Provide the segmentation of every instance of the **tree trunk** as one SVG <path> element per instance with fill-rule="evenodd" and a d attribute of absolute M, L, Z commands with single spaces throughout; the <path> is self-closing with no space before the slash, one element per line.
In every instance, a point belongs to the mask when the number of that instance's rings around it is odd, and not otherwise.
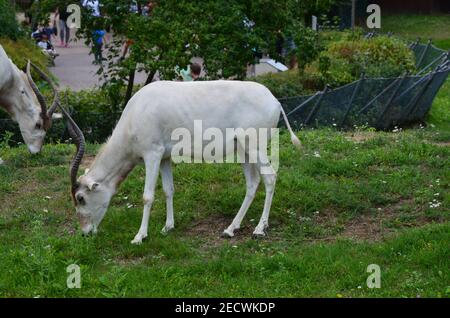
<path fill-rule="evenodd" d="M 152 82 L 153 79 L 156 74 L 156 71 L 154 70 L 152 70 L 149 74 L 146 80 L 145 85 L 146 85 Z"/>
<path fill-rule="evenodd" d="M 136 67 L 135 65 L 130 71 L 128 79 L 127 89 L 126 91 L 125 98 L 123 106 L 124 109 L 125 107 L 130 99 L 131 99 L 133 91 L 135 75 Z"/>

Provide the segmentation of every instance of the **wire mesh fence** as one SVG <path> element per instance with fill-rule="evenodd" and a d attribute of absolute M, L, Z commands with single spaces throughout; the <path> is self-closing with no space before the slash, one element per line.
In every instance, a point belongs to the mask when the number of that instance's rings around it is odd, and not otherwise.
<path fill-rule="evenodd" d="M 307 127 L 332 126 L 346 129 L 358 126 L 366 126 L 384 130 L 397 126 L 419 121 L 423 121 L 431 107 L 434 99 L 450 73 L 450 64 L 449 53 L 436 47 L 429 42 L 421 45 L 417 40 L 409 46 L 415 54 L 418 73 L 414 75 L 405 74 L 396 78 L 365 78 L 362 73 L 360 80 L 333 90 L 327 87 L 321 92 L 308 96 L 302 96 L 280 99 L 281 103 L 286 111 L 292 126 L 296 129 Z M 369 32 L 368 37 L 373 36 Z"/>
<path fill-rule="evenodd" d="M 450 72 L 450 64 L 449 53 L 433 46 L 430 42 L 422 45 L 417 41 L 410 46 L 415 53 L 418 73 L 414 75 L 406 75 L 396 78 L 366 78 L 362 75 L 358 81 L 346 85 L 332 90 L 328 87 L 314 95 L 293 97 L 280 99 L 293 128 L 298 130 L 307 127 L 320 127 L 327 126 L 345 129 L 364 126 L 385 130 L 393 127 L 423 120 L 430 109 L 434 99 Z M 109 137 L 121 113 L 110 112 L 86 111 L 80 112 L 72 109 L 71 114 L 82 130 L 87 141 L 102 143 Z M 11 145 L 22 143 L 22 139 L 18 125 L 8 117 L 0 119 L 0 141 L 5 140 L 5 132 L 10 132 L 7 137 Z M 46 142 L 64 142 L 69 141 L 69 135 L 67 131 L 65 121 L 55 121 L 46 138 Z M 70 105 L 66 105 L 68 110 Z"/>

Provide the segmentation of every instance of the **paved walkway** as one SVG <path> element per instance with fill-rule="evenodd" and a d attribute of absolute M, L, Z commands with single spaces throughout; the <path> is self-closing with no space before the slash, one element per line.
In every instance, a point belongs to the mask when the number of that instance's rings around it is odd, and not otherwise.
<path fill-rule="evenodd" d="M 59 83 L 60 89 L 67 88 L 77 91 L 93 88 L 100 86 L 101 84 L 99 75 L 96 74 L 98 70 L 98 65 L 93 64 L 94 56 L 89 54 L 90 48 L 86 46 L 82 40 L 78 40 L 74 37 L 72 37 L 68 48 L 59 47 L 59 39 L 53 39 L 53 43 L 58 54 L 60 54 L 55 61 L 55 67 L 50 68 L 51 72 L 59 79 Z M 146 77 L 144 73 L 136 73 L 135 84 L 145 83 Z"/>

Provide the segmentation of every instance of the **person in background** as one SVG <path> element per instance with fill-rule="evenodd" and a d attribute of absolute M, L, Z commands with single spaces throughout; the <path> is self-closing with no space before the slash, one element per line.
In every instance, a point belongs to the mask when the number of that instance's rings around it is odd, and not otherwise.
<path fill-rule="evenodd" d="M 60 44 L 61 47 L 68 47 L 68 45 L 70 38 L 70 29 L 67 24 L 67 20 L 71 13 L 67 12 L 67 8 L 63 6 L 62 7 L 58 7 L 56 12 L 55 15 L 55 20 L 57 16 L 59 16 L 59 20 Z"/>
<path fill-rule="evenodd" d="M 51 58 L 52 65 L 54 65 L 54 60 L 58 55 L 55 50 L 48 37 L 47 34 L 43 33 L 42 33 L 40 38 L 37 43 L 37 44 L 41 49 L 43 53 Z"/>
<path fill-rule="evenodd" d="M 94 17 L 99 17 L 101 16 L 100 9 L 100 2 L 97 0 L 83 0 L 82 5 L 83 7 L 87 8 Z"/>
<path fill-rule="evenodd" d="M 202 70 L 201 66 L 197 63 L 191 63 L 187 68 L 182 70 L 178 71 L 177 72 L 184 82 L 185 81 L 196 81 L 200 76 Z"/>
<path fill-rule="evenodd" d="M 104 37 L 106 33 L 106 31 L 102 30 L 96 30 L 94 31 L 93 32 L 93 51 L 95 59 L 94 63 L 99 64 L 101 64 L 104 59 L 102 54 Z"/>

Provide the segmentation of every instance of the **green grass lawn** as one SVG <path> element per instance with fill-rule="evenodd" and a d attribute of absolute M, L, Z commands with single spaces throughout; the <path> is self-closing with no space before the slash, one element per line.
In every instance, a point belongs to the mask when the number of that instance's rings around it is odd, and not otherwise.
<path fill-rule="evenodd" d="M 174 172 L 176 229 L 166 237 L 160 234 L 165 215 L 165 201 L 159 184 L 148 238 L 140 247 L 129 244 L 140 224 L 144 175 L 143 167 L 138 167 L 122 185 L 95 237 L 83 238 L 80 234 L 69 194 L 68 163 L 75 147 L 66 145 L 47 145 L 40 156 L 30 156 L 24 147 L 2 150 L 1 156 L 5 162 L 0 168 L 0 265 L 0 296 L 301 296 L 352 297 L 375 296 L 450 296 L 449 277 L 450 256 L 448 245 L 450 237 L 448 188 L 449 184 L 449 136 L 444 137 L 432 127 L 395 133 L 376 133 L 368 130 L 347 133 L 324 129 L 298 133 L 306 147 L 301 154 L 289 143 L 288 135 L 282 134 L 281 165 L 271 216 L 271 227 L 265 240 L 253 240 L 250 235 L 262 211 L 264 196 L 261 189 L 244 222 L 244 226 L 234 239 L 229 240 L 218 237 L 235 215 L 245 195 L 243 176 L 239 165 L 176 165 Z M 81 265 L 82 288 L 77 290 L 66 289 L 66 267 L 73 263 Z M 378 264 L 382 271 L 382 289 L 368 289 L 366 268 L 369 264 Z M 97 145 L 88 145 L 88 160 L 98 149 Z M 430 202 L 440 203 L 433 208 Z"/>
<path fill-rule="evenodd" d="M 431 38 L 434 44 L 440 48 L 450 50 L 450 15 L 382 15 L 382 32 L 392 32 L 396 35 L 406 38 L 410 40 L 415 40 L 420 37 L 424 42 Z"/>

